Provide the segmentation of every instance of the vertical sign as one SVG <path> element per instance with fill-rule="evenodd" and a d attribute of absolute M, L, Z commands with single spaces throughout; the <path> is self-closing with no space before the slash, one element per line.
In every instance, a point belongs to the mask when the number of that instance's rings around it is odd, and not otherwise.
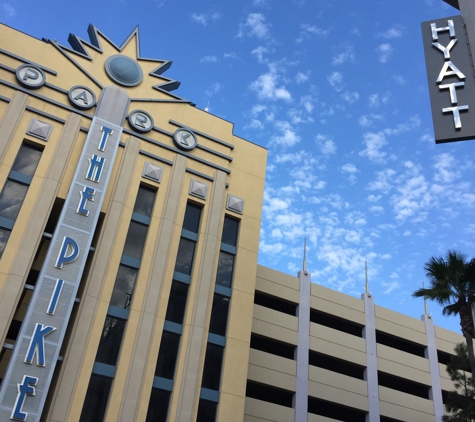
<path fill-rule="evenodd" d="M 67 197 L 34 291 L 31 302 L 21 328 L 0 392 L 0 421 L 39 421 L 43 407 L 77 292 L 113 165 L 123 127 L 113 124 L 96 116 L 93 120 Z"/>
<path fill-rule="evenodd" d="M 475 138 L 475 85 L 471 57 L 463 23 L 461 15 L 422 23 L 422 30 L 431 105 L 435 138 L 436 143 L 441 143 Z"/>

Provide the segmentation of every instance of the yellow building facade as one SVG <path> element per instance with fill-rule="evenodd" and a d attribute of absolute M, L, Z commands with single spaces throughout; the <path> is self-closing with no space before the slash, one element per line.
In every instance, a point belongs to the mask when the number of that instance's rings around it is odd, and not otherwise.
<path fill-rule="evenodd" d="M 453 389 L 444 366 L 461 336 L 435 326 L 427 314 L 420 321 L 377 306 L 369 294 L 356 299 L 312 283 L 305 270 L 294 278 L 257 264 L 267 150 L 233 134 L 233 124 L 208 113 L 172 93 L 179 83 L 163 76 L 171 61 L 141 58 L 137 30 L 119 47 L 91 25 L 87 42 L 71 34 L 69 47 L 31 37 L 0 25 L 0 285 L 0 421 L 178 421 L 182 422 L 345 421 L 441 421 L 444 392 Z"/>

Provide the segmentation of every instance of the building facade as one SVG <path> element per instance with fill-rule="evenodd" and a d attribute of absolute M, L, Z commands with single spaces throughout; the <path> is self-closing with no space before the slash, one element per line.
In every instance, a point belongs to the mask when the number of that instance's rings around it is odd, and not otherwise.
<path fill-rule="evenodd" d="M 453 389 L 443 367 L 461 336 L 435 326 L 427 314 L 419 321 L 377 306 L 369 293 L 358 299 L 313 284 L 305 270 L 294 278 L 257 264 L 267 150 L 234 135 L 232 124 L 197 108 L 171 92 L 180 84 L 162 75 L 172 62 L 141 57 L 137 29 L 119 47 L 93 26 L 88 27 L 89 42 L 71 34 L 69 48 L 50 40 L 40 40 L 0 25 L 0 339 L 0 421 L 178 421 L 183 422 L 334 421 L 441 421 L 444 392 Z"/>

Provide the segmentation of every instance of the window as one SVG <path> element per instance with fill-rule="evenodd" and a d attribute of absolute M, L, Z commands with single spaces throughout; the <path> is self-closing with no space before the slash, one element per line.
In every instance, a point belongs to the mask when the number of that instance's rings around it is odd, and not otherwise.
<path fill-rule="evenodd" d="M 94 422 L 103 421 L 112 383 L 112 379 L 94 374 L 92 373 L 80 419 L 80 422 Z"/>
<path fill-rule="evenodd" d="M 202 382 L 202 387 L 207 388 L 213 390 L 219 390 L 222 363 L 224 351 L 223 347 L 210 343 L 208 343 L 206 351 L 205 359 Z"/>
<path fill-rule="evenodd" d="M 42 150 L 38 147 L 23 142 L 20 148 L 0 195 L 0 258 L 1 258 L 22 205 L 42 154 Z"/>
<path fill-rule="evenodd" d="M 341 405 L 342 404 L 334 403 L 329 401 L 318 399 L 313 397 L 309 397 L 308 402 L 308 413 L 314 414 L 341 421 L 350 422 L 365 422 L 367 413 L 361 410 Z"/>
<path fill-rule="evenodd" d="M 218 267 L 217 271 L 216 284 L 226 287 L 231 288 L 234 266 L 234 255 L 221 251 L 220 250 L 219 258 Z"/>
<path fill-rule="evenodd" d="M 359 337 L 362 337 L 363 331 L 363 326 L 354 322 L 341 318 L 335 316 L 330 314 L 315 310 L 316 309 L 311 309 L 310 318 L 311 322 L 319 324 L 352 335 Z"/>
<path fill-rule="evenodd" d="M 117 359 L 119 352 L 122 338 L 125 327 L 126 321 L 108 316 L 107 315 L 96 357 L 96 362 L 98 362 L 110 365 L 116 365 Z"/>
<path fill-rule="evenodd" d="M 125 309 L 129 309 L 131 301 L 132 294 L 134 289 L 135 283 L 137 277 L 138 271 L 137 269 L 130 268 L 120 264 L 110 302 L 110 305 Z"/>
<path fill-rule="evenodd" d="M 180 335 L 164 331 L 162 337 L 157 363 L 155 371 L 155 376 L 169 379 L 173 379 L 175 370 L 176 361 L 177 361 L 179 345 L 180 341 Z"/>
<path fill-rule="evenodd" d="M 172 283 L 166 315 L 166 320 L 169 321 L 174 322 L 178 324 L 182 324 L 183 322 L 186 306 L 187 297 L 188 289 L 188 285 L 186 284 L 174 281 Z"/>
<path fill-rule="evenodd" d="M 230 298 L 215 293 L 214 295 L 211 316 L 209 331 L 211 333 L 216 334 L 224 337 L 226 333 L 229 304 Z"/>
<path fill-rule="evenodd" d="M 376 333 L 376 342 L 402 351 L 408 353 L 421 357 L 425 357 L 425 346 L 418 344 L 408 340 L 385 333 L 377 330 Z"/>
<path fill-rule="evenodd" d="M 175 271 L 182 273 L 182 274 L 191 275 L 192 265 L 193 263 L 194 253 L 196 242 L 187 239 L 182 237 L 180 241 L 175 267 Z"/>
<path fill-rule="evenodd" d="M 183 229 L 193 233 L 198 233 L 198 231 L 201 215 L 201 207 L 198 205 L 192 203 L 188 203 L 186 208 L 184 220 L 183 225 Z"/>
<path fill-rule="evenodd" d="M 216 417 L 217 409 L 217 403 L 201 399 L 200 399 L 199 403 L 197 419 L 196 421 L 199 422 L 211 422 L 215 421 Z"/>
<path fill-rule="evenodd" d="M 237 244 L 238 229 L 239 225 L 239 221 L 230 217 L 226 216 L 224 220 L 223 230 L 221 242 L 232 246 L 236 246 Z"/>
<path fill-rule="evenodd" d="M 123 251 L 123 255 L 139 260 L 141 259 L 142 254 L 148 229 L 148 226 L 138 223 L 134 221 L 131 221 L 129 227 Z"/>
<path fill-rule="evenodd" d="M 147 415 L 146 422 L 166 422 L 167 417 L 170 398 L 171 393 L 168 391 L 152 388 Z"/>

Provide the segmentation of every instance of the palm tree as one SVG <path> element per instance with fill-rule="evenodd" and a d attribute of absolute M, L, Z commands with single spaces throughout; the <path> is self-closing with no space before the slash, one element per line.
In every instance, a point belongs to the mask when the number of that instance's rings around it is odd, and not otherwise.
<path fill-rule="evenodd" d="M 416 290 L 413 294 L 414 297 L 422 297 L 434 301 L 443 306 L 443 315 L 459 315 L 461 330 L 466 341 L 471 371 L 475 376 L 475 360 L 473 344 L 473 340 L 475 336 L 475 331 L 472 313 L 472 306 L 475 302 L 475 258 L 468 260 L 466 255 L 458 251 L 453 250 L 449 250 L 445 257 L 431 257 L 424 265 L 425 271 L 430 283 L 430 287 Z"/>

